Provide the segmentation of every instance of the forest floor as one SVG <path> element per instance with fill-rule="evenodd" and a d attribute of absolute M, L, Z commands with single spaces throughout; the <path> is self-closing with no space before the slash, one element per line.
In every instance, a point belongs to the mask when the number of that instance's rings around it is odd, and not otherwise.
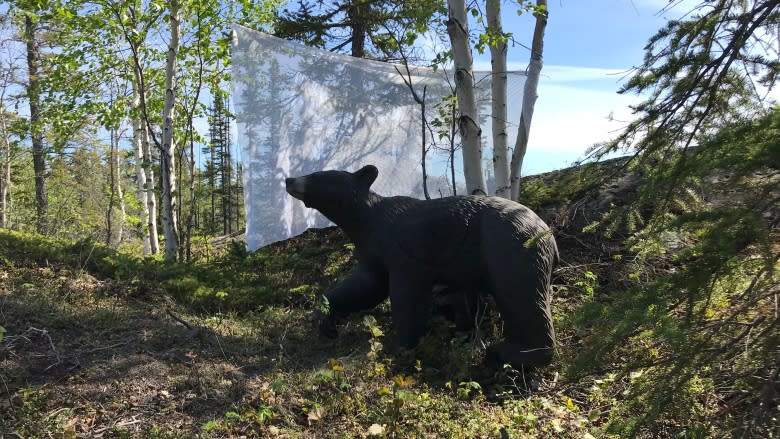
<path fill-rule="evenodd" d="M 312 318 L 319 293 L 345 275 L 353 264 L 351 246 L 338 229 L 311 230 L 298 237 L 250 254 L 231 244 L 218 256 L 200 257 L 200 262 L 170 266 L 154 260 L 140 260 L 85 242 L 65 244 L 10 232 L 0 234 L 0 332 L 0 411 L 0 438 L 151 437 L 486 437 L 620 437 L 607 428 L 630 402 L 634 374 L 620 374 L 621 364 L 612 363 L 586 374 L 571 373 L 589 329 L 574 318 L 581 304 L 595 294 L 607 302 L 625 286 L 627 262 L 614 256 L 625 253 L 620 240 L 575 234 L 568 225 L 555 234 L 563 261 L 554 274 L 554 311 L 560 345 L 553 365 L 526 375 L 512 370 L 488 370 L 481 364 L 485 344 L 494 341 L 501 329 L 490 310 L 473 333 L 456 333 L 445 318 L 435 318 L 431 332 L 413 354 L 394 350 L 388 304 L 348 320 L 335 341 L 320 338 Z M 649 437 L 704 437 L 728 402 L 716 397 L 703 402 L 701 417 L 666 418 L 638 435 Z M 552 210 L 544 212 L 551 223 L 558 222 Z M 578 228 L 595 218 L 580 218 Z"/>

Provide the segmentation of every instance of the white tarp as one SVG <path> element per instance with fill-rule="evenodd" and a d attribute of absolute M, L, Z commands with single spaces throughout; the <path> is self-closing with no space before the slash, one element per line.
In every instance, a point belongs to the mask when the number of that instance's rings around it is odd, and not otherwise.
<path fill-rule="evenodd" d="M 324 227 L 330 224 L 326 219 L 285 193 L 284 178 L 329 169 L 354 171 L 367 164 L 377 165 L 380 174 L 372 189 L 382 195 L 406 195 L 423 198 L 422 173 L 422 124 L 421 109 L 403 78 L 407 76 L 405 67 L 356 58 L 307 47 L 236 25 L 236 40 L 232 51 L 233 74 L 233 100 L 237 121 L 239 146 L 241 150 L 246 217 L 246 242 L 250 250 L 295 236 L 312 227 Z M 427 187 L 431 197 L 452 195 L 449 154 L 435 151 L 437 147 L 448 148 L 450 127 L 444 117 L 451 117 L 452 106 L 442 101 L 454 90 L 445 72 L 413 67 L 410 80 L 419 97 L 426 96 Z M 479 88 L 480 116 L 488 181 L 492 175 L 490 113 L 490 73 L 475 74 Z M 508 120 L 518 122 L 525 74 L 509 72 Z M 509 145 L 513 146 L 516 127 L 509 124 Z M 456 177 L 460 178 L 461 160 L 459 153 L 455 159 Z M 435 121 L 436 117 L 445 123 L 439 126 Z"/>

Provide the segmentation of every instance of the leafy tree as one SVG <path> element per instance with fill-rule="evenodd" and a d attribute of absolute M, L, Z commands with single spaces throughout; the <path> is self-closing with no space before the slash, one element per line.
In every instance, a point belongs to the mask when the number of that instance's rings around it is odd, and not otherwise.
<path fill-rule="evenodd" d="M 155 110 L 161 107 L 159 94 L 153 93 L 156 82 L 155 68 L 160 60 L 160 53 L 149 40 L 149 34 L 159 30 L 159 21 L 165 10 L 158 5 L 146 4 L 142 1 L 100 1 L 92 5 L 87 2 L 81 4 L 79 14 L 84 24 L 78 34 L 84 43 L 87 51 L 93 55 L 100 66 L 110 65 L 118 61 L 129 67 L 127 81 L 131 83 L 132 99 L 125 111 L 130 118 L 133 131 L 132 143 L 135 156 L 137 195 L 141 202 L 141 232 L 145 254 L 156 254 L 159 249 L 157 226 L 158 221 L 157 184 L 154 167 L 156 152 L 152 147 L 155 132 L 154 127 L 160 123 L 152 114 L 159 114 Z M 124 56 L 115 57 L 118 50 Z"/>
<path fill-rule="evenodd" d="M 93 127 L 94 101 L 90 98 L 94 93 L 94 76 L 81 65 L 83 54 L 69 51 L 73 35 L 69 32 L 68 23 L 73 16 L 65 3 L 17 1 L 10 4 L 10 18 L 17 28 L 17 39 L 26 58 L 26 77 L 20 78 L 29 110 L 29 116 L 24 118 L 27 123 L 27 135 L 30 140 L 33 168 L 35 176 L 36 211 L 35 222 L 38 231 L 47 233 L 50 220 L 49 203 L 46 185 L 49 156 L 71 146 L 73 138 L 82 130 Z"/>
<path fill-rule="evenodd" d="M 39 40 L 36 11 L 37 7 L 30 11 L 26 11 L 23 15 L 23 36 L 26 47 L 28 80 L 26 86 L 30 117 L 29 122 L 35 180 L 37 223 L 37 228 L 40 233 L 46 233 L 48 229 L 48 200 L 45 183 L 46 175 L 46 164 L 43 140 L 43 131 L 41 109 L 41 44 Z M 19 4 L 23 8 L 28 5 Z"/>
<path fill-rule="evenodd" d="M 131 84 L 132 98 L 122 100 L 118 113 L 132 120 L 138 193 L 145 207 L 140 213 L 142 217 L 148 217 L 148 227 L 144 227 L 144 247 L 148 253 L 157 251 L 156 218 L 158 189 L 155 180 L 155 170 L 160 170 L 161 184 L 159 190 L 163 211 L 161 224 L 165 232 L 166 259 L 172 260 L 187 255 L 195 217 L 195 143 L 205 141 L 194 129 L 193 119 L 205 116 L 202 90 L 205 84 L 222 85 L 227 78 L 229 29 L 231 22 L 248 23 L 268 21 L 275 6 L 274 1 L 248 4 L 243 2 L 175 2 L 166 4 L 133 0 L 73 2 L 71 6 L 80 18 L 81 25 L 76 33 L 81 42 L 80 50 L 91 54 L 98 68 L 118 64 L 124 67 L 122 80 Z M 110 49 L 104 50 L 107 42 Z"/>
<path fill-rule="evenodd" d="M 9 99 L 12 88 L 12 83 L 16 75 L 16 71 L 19 67 L 12 56 L 5 60 L 5 52 L 4 57 L 0 62 L 0 95 L 0 228 L 4 228 L 9 226 L 11 169 L 12 155 L 14 150 L 12 138 L 14 135 L 12 127 L 13 123 L 16 119 L 15 114 L 9 111 L 6 106 L 8 102 L 14 99 Z M 6 42 L 0 43 L 0 48 L 6 49 Z"/>

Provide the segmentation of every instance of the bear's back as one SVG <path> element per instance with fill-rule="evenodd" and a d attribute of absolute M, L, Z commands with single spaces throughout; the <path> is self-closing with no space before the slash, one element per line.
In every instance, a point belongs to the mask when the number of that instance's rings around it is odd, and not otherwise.
<path fill-rule="evenodd" d="M 357 244 L 364 247 L 363 253 L 373 253 L 378 257 L 386 259 L 385 263 L 408 262 L 428 267 L 433 270 L 465 270 L 487 250 L 484 245 L 510 247 L 522 252 L 524 242 L 547 229 L 546 224 L 532 211 L 519 203 L 496 197 L 474 196 L 454 196 L 427 200 L 419 200 L 407 197 L 387 197 L 373 207 L 375 214 L 372 222 L 375 228 L 368 242 Z"/>

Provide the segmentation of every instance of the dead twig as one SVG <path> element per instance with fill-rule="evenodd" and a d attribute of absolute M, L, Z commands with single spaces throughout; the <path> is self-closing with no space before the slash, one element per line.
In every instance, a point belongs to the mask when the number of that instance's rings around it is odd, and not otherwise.
<path fill-rule="evenodd" d="M 79 352 L 79 356 L 80 355 L 90 354 L 105 350 L 109 350 L 128 345 L 130 343 L 129 341 L 125 341 L 125 342 L 116 343 L 111 345 L 98 347 L 86 350 Z"/>
<path fill-rule="evenodd" d="M 192 330 L 194 329 L 193 325 L 192 325 L 176 315 L 172 312 L 170 308 L 166 308 L 166 313 L 177 322 L 181 324 L 187 328 L 187 329 Z"/>

